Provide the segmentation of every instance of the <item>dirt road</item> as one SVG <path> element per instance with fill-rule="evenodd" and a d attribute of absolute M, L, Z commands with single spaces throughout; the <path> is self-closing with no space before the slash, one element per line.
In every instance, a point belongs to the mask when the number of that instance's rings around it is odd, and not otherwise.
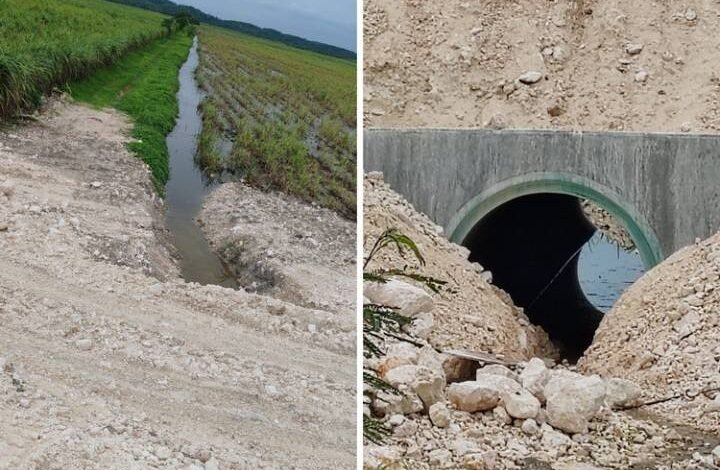
<path fill-rule="evenodd" d="M 57 102 L 35 124 L 0 130 L 0 419 L 0 468 L 64 469 L 69 468 L 231 468 L 350 468 L 355 462 L 355 336 L 352 322 L 339 316 L 240 291 L 183 283 L 164 239 L 160 201 L 151 188 L 148 169 L 124 149 L 128 124 L 120 115 Z"/>

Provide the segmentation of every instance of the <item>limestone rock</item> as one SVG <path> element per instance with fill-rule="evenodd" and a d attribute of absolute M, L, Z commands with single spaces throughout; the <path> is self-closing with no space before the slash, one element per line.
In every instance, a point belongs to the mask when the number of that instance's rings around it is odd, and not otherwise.
<path fill-rule="evenodd" d="M 547 424 L 543 424 L 541 427 L 542 438 L 541 439 L 541 445 L 545 448 L 554 450 L 560 455 L 564 454 L 571 445 L 572 447 L 572 440 L 566 435 L 555 430 Z"/>
<path fill-rule="evenodd" d="M 378 371 L 380 375 L 384 375 L 389 371 L 397 367 L 408 365 L 416 365 L 418 361 L 418 350 L 411 344 L 404 342 L 398 342 L 389 346 L 384 357 L 381 358 L 378 365 Z"/>
<path fill-rule="evenodd" d="M 496 364 L 492 364 L 483 367 L 477 370 L 476 374 L 496 375 L 505 377 L 513 380 L 519 383 L 520 379 L 518 375 L 507 367 L 500 365 Z"/>
<path fill-rule="evenodd" d="M 570 433 L 583 433 L 587 432 L 589 422 L 600 409 L 604 402 L 606 393 L 606 386 L 604 381 L 598 376 L 587 377 L 573 373 L 566 373 L 552 378 L 545 387 L 544 394 L 547 400 L 546 408 L 548 423 L 554 427 Z"/>
<path fill-rule="evenodd" d="M 500 393 L 496 387 L 491 386 L 475 381 L 452 383 L 448 389 L 448 399 L 458 410 L 470 412 L 484 411 L 492 409 L 497 405 L 500 399 Z"/>
<path fill-rule="evenodd" d="M 417 358 L 417 364 L 430 370 L 445 379 L 445 373 L 443 365 L 444 355 L 438 352 L 432 346 L 426 346 L 419 350 Z"/>
<path fill-rule="evenodd" d="M 444 393 L 445 381 L 443 377 L 437 373 L 425 367 L 414 365 L 404 365 L 387 371 L 384 375 L 384 379 L 393 386 L 401 389 L 408 388 L 416 393 L 423 403 L 426 410 L 435 403 L 444 399 Z"/>
<path fill-rule="evenodd" d="M 523 389 L 518 382 L 504 376 L 480 373 L 479 370 L 476 376 L 476 381 L 484 385 L 484 386 L 492 388 L 496 390 L 501 394 L 506 393 L 514 393 Z"/>
<path fill-rule="evenodd" d="M 76 347 L 81 350 L 86 351 L 92 349 L 93 343 L 91 339 L 85 338 L 84 339 L 80 339 L 75 342 Z"/>
<path fill-rule="evenodd" d="M 432 423 L 436 426 L 440 428 L 446 428 L 450 423 L 450 419 L 451 415 L 450 411 L 444 403 L 439 402 L 434 404 L 429 407 L 429 417 Z"/>
<path fill-rule="evenodd" d="M 713 458 L 713 464 L 717 466 L 720 465 L 720 445 L 718 446 L 717 446 L 712 450 L 711 454 Z"/>
<path fill-rule="evenodd" d="M 401 414 L 405 415 L 422 412 L 423 410 L 423 403 L 415 393 L 407 391 L 401 394 L 383 392 L 379 392 L 376 400 L 373 401 L 372 405 L 374 413 L 381 417 L 386 415 Z"/>
<path fill-rule="evenodd" d="M 416 315 L 408 329 L 411 334 L 418 338 L 427 339 L 432 331 L 434 326 L 434 318 L 431 312 L 421 312 Z"/>
<path fill-rule="evenodd" d="M 606 396 L 605 400 L 607 405 L 611 408 L 619 407 L 633 403 L 641 396 L 642 390 L 639 385 L 629 380 L 618 378 L 611 378 L 606 383 Z"/>
<path fill-rule="evenodd" d="M 435 403 L 445 400 L 444 389 L 446 384 L 444 378 L 431 370 L 421 366 L 414 381 L 412 382 L 411 387 L 417 394 L 422 401 L 426 410 Z"/>
<path fill-rule="evenodd" d="M 643 44 L 635 43 L 630 43 L 625 46 L 625 50 L 627 54 L 632 55 L 636 55 L 641 53 L 644 47 L 644 45 Z"/>
<path fill-rule="evenodd" d="M 412 436 L 416 434 L 418 430 L 418 425 L 416 421 L 410 420 L 406 420 L 401 424 L 394 428 L 393 433 L 396 437 L 401 438 L 407 438 Z"/>
<path fill-rule="evenodd" d="M 388 383 L 395 387 L 399 387 L 403 385 L 408 386 L 415 380 L 418 375 L 420 367 L 413 364 L 404 365 L 387 370 L 382 376 Z"/>
<path fill-rule="evenodd" d="M 535 418 L 537 415 L 541 407 L 541 403 L 536 397 L 526 390 L 522 389 L 512 393 L 506 393 L 502 394 L 502 398 L 504 406 L 508 414 L 513 418 L 522 419 Z"/>
<path fill-rule="evenodd" d="M 434 303 L 430 295 L 420 288 L 404 282 L 396 280 L 391 280 L 386 283 L 366 282 L 364 285 L 364 294 L 372 303 L 397 308 L 402 315 L 413 317 L 421 313 L 433 311 Z"/>
<path fill-rule="evenodd" d="M 524 433 L 530 435 L 534 435 L 538 433 L 540 429 L 539 425 L 537 423 L 534 419 L 527 419 L 522 422 L 521 428 Z"/>
<path fill-rule="evenodd" d="M 541 402 L 545 402 L 544 388 L 549 381 L 552 375 L 550 371 L 542 360 L 538 358 L 532 358 L 526 365 L 520 374 L 520 382 L 525 389 L 529 391 L 538 398 Z"/>
<path fill-rule="evenodd" d="M 644 70 L 641 70 L 637 71 L 634 77 L 634 80 L 639 83 L 643 83 L 646 82 L 649 76 L 648 72 Z"/>
<path fill-rule="evenodd" d="M 505 408 L 501 406 L 498 406 L 493 409 L 493 416 L 501 423 L 507 425 L 512 424 L 513 419 L 507 412 Z"/>
<path fill-rule="evenodd" d="M 524 73 L 518 77 L 518 82 L 528 85 L 534 84 L 538 82 L 543 78 L 543 74 L 538 71 L 529 71 Z"/>

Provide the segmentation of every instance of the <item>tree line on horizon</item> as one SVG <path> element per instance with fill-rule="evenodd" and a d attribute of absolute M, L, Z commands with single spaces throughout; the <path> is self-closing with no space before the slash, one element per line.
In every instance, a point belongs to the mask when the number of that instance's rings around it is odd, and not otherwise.
<path fill-rule="evenodd" d="M 173 16 L 181 14 L 188 14 L 200 22 L 229 29 L 254 36 L 279 42 L 298 48 L 308 50 L 322 54 L 349 60 L 356 60 L 356 53 L 346 49 L 284 33 L 270 28 L 262 28 L 249 23 L 231 20 L 223 20 L 191 6 L 179 5 L 169 0 L 109 0 L 113 2 L 137 7 Z"/>

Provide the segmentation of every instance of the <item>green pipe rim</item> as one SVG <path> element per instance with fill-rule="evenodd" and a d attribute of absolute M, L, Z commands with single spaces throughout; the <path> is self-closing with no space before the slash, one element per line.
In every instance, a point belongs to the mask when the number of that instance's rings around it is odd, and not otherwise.
<path fill-rule="evenodd" d="M 447 233 L 451 241 L 458 244 L 462 243 L 475 225 L 492 211 L 502 205 L 519 197 L 542 193 L 565 194 L 592 201 L 618 218 L 629 233 L 638 250 L 645 268 L 649 269 L 661 262 L 664 258 L 656 235 L 644 218 L 620 197 L 616 192 L 593 181 L 580 176 L 553 172 L 539 172 L 511 178 L 496 184 L 470 199 L 449 222 Z"/>

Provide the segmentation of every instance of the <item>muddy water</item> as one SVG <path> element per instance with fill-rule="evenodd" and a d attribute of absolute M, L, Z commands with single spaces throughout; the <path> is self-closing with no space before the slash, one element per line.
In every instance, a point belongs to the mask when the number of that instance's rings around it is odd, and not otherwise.
<path fill-rule="evenodd" d="M 205 284 L 216 284 L 228 287 L 237 287 L 235 280 L 228 273 L 218 258 L 212 251 L 205 237 L 195 220 L 201 208 L 203 200 L 212 188 L 196 165 L 194 158 L 197 150 L 197 142 L 202 126 L 201 116 L 198 109 L 202 96 L 194 76 L 194 72 L 198 65 L 197 38 L 195 38 L 187 60 L 180 70 L 179 75 L 180 88 L 177 95 L 179 104 L 179 115 L 174 130 L 166 137 L 170 156 L 170 177 L 166 187 L 166 220 L 176 248 L 181 256 L 180 266 L 184 280 Z"/>
<path fill-rule="evenodd" d="M 578 263 L 578 275 L 582 289 L 589 301 L 600 310 L 607 313 L 623 292 L 641 276 L 645 270 L 643 264 L 637 251 L 628 252 L 623 250 L 605 237 L 601 237 L 599 230 L 582 249 Z"/>

